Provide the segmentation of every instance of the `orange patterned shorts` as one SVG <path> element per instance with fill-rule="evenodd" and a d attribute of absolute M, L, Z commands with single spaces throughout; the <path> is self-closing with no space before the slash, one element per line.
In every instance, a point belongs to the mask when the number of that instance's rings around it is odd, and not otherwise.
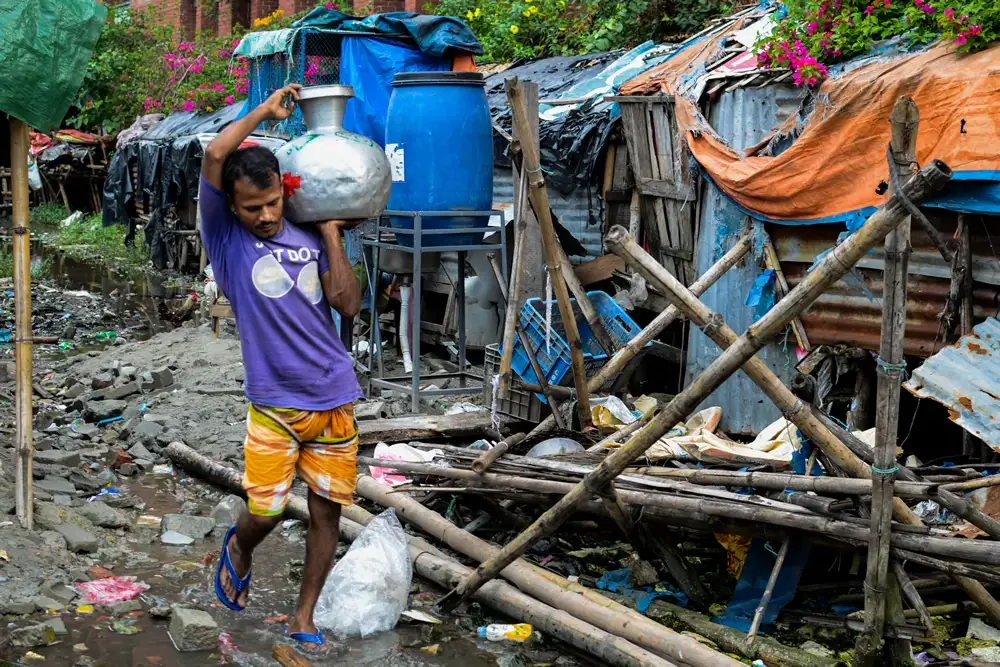
<path fill-rule="evenodd" d="M 358 430 L 352 403 L 331 410 L 321 411 L 269 408 L 253 405 L 248 410 L 247 435 L 244 445 L 245 467 L 243 486 L 247 493 L 249 510 L 253 515 L 272 516 L 281 514 L 284 510 L 296 471 L 314 493 L 339 504 L 350 505 L 356 484 L 356 462 L 358 443 Z"/>

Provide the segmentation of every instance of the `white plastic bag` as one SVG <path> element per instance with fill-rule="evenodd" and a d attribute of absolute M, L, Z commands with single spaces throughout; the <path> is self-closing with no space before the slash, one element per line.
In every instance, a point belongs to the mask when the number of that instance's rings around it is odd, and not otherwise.
<path fill-rule="evenodd" d="M 412 568 L 407 545 L 406 535 L 392 508 L 388 509 L 373 519 L 329 574 L 319 597 L 314 616 L 316 625 L 341 639 L 349 637 L 365 637 L 393 628 L 406 608 L 412 576 Z"/>

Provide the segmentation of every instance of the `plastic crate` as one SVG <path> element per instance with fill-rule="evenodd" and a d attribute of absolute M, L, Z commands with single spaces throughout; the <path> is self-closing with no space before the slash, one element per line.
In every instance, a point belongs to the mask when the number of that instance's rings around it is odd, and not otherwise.
<path fill-rule="evenodd" d="M 497 413 L 520 420 L 536 423 L 540 422 L 542 418 L 542 403 L 536 395 L 520 387 L 516 379 L 510 388 L 509 397 L 498 402 Z M 501 361 L 500 344 L 491 344 L 486 346 L 485 351 L 483 399 L 483 405 L 491 408 L 493 391 L 492 380 L 493 376 L 499 373 Z"/>
<path fill-rule="evenodd" d="M 554 301 L 552 307 L 553 312 L 550 351 L 545 348 L 545 304 L 542 299 L 533 298 L 526 301 L 521 311 L 520 321 L 525 333 L 531 341 L 536 358 L 549 384 L 566 385 L 571 381 L 571 362 L 570 349 L 565 337 L 565 329 Z M 607 293 L 600 291 L 586 293 L 612 339 L 621 347 L 626 344 L 642 330 Z M 599 345 L 589 326 L 576 305 L 576 299 L 571 299 L 584 353 L 584 366 L 588 377 L 592 377 L 608 360 L 608 356 Z M 539 383 L 521 342 L 517 338 L 512 357 L 512 370 L 526 382 Z M 622 373 L 620 372 L 599 389 L 606 392 L 611 389 Z M 640 361 L 643 355 L 639 353 L 622 372 L 630 372 Z M 651 347 L 652 343 L 648 343 L 644 349 Z"/>

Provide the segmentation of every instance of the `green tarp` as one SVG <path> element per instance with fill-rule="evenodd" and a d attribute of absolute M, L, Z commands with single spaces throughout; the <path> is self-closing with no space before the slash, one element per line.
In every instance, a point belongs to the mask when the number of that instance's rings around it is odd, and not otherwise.
<path fill-rule="evenodd" d="M 39 130 L 46 131 L 58 128 L 77 94 L 85 74 L 90 55 L 98 39 L 107 14 L 106 8 L 93 0 L 0 0 L 0 110 Z"/>

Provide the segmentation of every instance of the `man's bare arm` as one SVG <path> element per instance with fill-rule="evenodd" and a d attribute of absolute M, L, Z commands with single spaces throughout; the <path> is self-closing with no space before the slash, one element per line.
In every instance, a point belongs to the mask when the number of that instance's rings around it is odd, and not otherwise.
<path fill-rule="evenodd" d="M 316 225 L 323 239 L 330 268 L 321 275 L 321 280 L 324 294 L 329 305 L 346 317 L 355 317 L 360 312 L 361 300 L 361 291 L 359 282 L 348 260 L 341 235 L 341 230 L 356 226 L 356 222 L 334 220 Z"/>

